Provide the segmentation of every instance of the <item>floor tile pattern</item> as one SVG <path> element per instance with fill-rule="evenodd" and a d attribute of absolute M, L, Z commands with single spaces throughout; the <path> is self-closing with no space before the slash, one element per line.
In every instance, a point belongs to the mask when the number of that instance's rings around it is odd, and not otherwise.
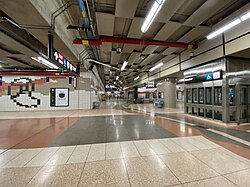
<path fill-rule="evenodd" d="M 229 151 L 201 136 L 194 136 L 192 137 L 182 137 L 132 141 L 70 146 L 54 147 L 31 149 L 10 149 L 0 154 L 0 186 L 16 186 L 20 187 L 25 186 L 121 186 L 174 186 L 178 187 L 183 186 L 216 186 L 220 187 L 225 186 L 250 186 L 250 182 L 249 178 L 250 172 L 250 161 L 235 154 Z"/>

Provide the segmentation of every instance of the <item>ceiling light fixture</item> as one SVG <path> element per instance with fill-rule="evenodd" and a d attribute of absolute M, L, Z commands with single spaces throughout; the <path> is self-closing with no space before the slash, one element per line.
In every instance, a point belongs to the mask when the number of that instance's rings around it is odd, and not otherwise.
<path fill-rule="evenodd" d="M 2 65 L 0 65 L 0 68 L 2 68 Z"/>
<path fill-rule="evenodd" d="M 246 13 L 241 16 L 237 18 L 233 21 L 230 22 L 218 29 L 207 36 L 208 41 L 209 40 L 223 33 L 231 28 L 232 28 L 237 25 L 246 20 L 250 18 L 250 12 L 248 12 Z"/>
<path fill-rule="evenodd" d="M 250 18 L 250 11 L 244 14 L 245 15 L 240 16 L 241 21 L 244 21 Z"/>
<path fill-rule="evenodd" d="M 45 59 L 41 57 L 35 58 L 36 57 L 32 57 L 30 58 L 48 67 L 52 69 L 59 69 L 59 67 Z"/>
<path fill-rule="evenodd" d="M 141 77 L 137 76 L 137 77 L 133 79 L 136 80 L 137 80 Z"/>
<path fill-rule="evenodd" d="M 147 15 L 145 20 L 141 28 L 141 30 L 143 33 L 147 31 L 150 26 L 160 10 L 165 1 L 166 0 L 155 0 L 155 1 L 148 14 Z"/>
<path fill-rule="evenodd" d="M 159 67 L 163 66 L 163 63 L 162 62 L 153 67 L 149 69 L 150 72 L 155 70 L 156 69 L 161 68 Z"/>
<path fill-rule="evenodd" d="M 123 71 L 124 70 L 128 63 L 128 61 L 124 61 L 123 66 L 122 64 L 121 71 Z"/>
<path fill-rule="evenodd" d="M 119 78 L 119 76 L 117 76 L 116 79 L 117 81 Z"/>

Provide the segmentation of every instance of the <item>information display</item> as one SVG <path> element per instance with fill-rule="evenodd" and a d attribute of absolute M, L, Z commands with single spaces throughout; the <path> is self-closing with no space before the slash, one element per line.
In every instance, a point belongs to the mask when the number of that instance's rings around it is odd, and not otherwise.
<path fill-rule="evenodd" d="M 60 107 L 65 107 L 69 106 L 69 89 L 67 88 L 51 88 L 51 106 Z"/>

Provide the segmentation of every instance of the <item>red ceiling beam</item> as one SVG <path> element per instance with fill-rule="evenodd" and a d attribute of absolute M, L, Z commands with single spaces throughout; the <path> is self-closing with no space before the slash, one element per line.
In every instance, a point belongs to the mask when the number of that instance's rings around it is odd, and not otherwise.
<path fill-rule="evenodd" d="M 75 39 L 73 42 L 73 44 L 90 45 L 101 45 L 101 44 L 106 42 L 117 43 L 127 44 L 144 45 L 149 45 L 158 46 L 171 47 L 182 48 L 193 49 L 197 49 L 199 45 L 195 44 L 186 43 L 174 42 L 170 42 L 151 40 L 144 40 L 138 39 L 124 38 L 106 37 L 101 37 L 101 38 L 97 40 L 93 40 Z"/>

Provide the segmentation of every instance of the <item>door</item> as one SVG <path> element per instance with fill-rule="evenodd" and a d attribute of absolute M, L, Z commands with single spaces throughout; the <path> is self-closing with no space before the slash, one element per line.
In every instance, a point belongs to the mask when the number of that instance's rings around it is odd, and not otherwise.
<path fill-rule="evenodd" d="M 239 99 L 240 103 L 239 103 L 240 105 L 239 107 L 240 113 L 239 112 L 240 117 L 240 122 L 247 123 L 245 122 L 250 122 L 250 86 L 240 86 L 239 89 L 239 95 L 240 101 Z"/>

